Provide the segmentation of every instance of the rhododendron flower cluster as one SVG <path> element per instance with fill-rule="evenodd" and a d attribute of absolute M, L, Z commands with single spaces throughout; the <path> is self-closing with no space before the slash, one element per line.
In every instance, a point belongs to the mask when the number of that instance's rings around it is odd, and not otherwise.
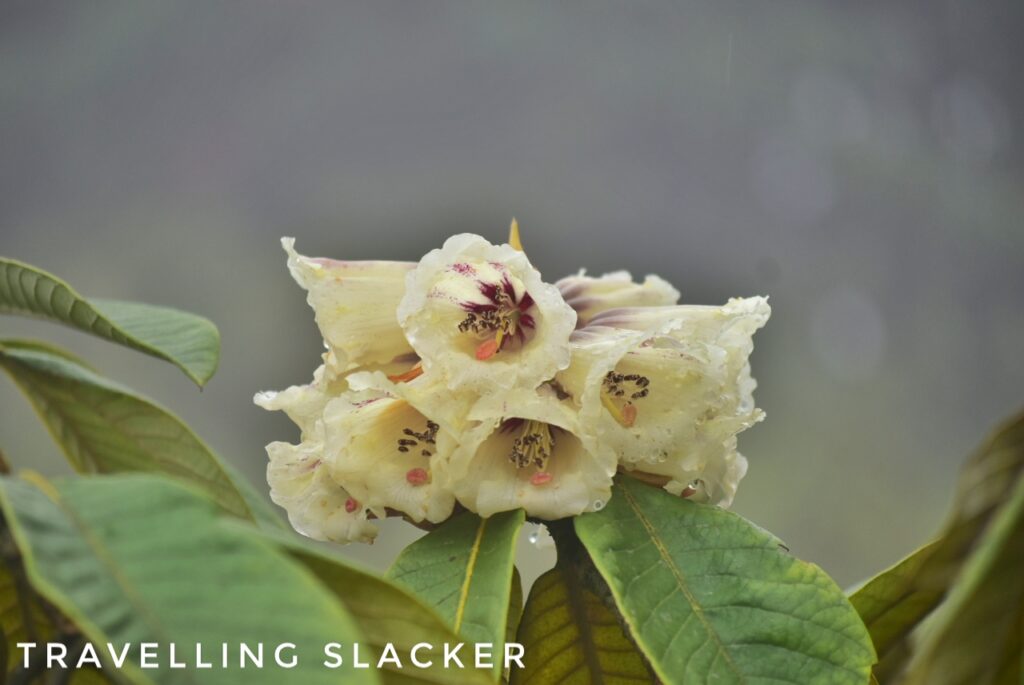
<path fill-rule="evenodd" d="M 722 307 L 678 305 L 679 291 L 655 275 L 637 284 L 626 271 L 594 278 L 582 273 L 547 284 L 520 246 L 515 222 L 508 244 L 494 245 L 476 234 L 455 235 L 417 262 L 345 261 L 301 256 L 290 238 L 282 239 L 292 276 L 306 291 L 326 346 L 323 361 L 308 384 L 256 395 L 257 405 L 286 413 L 301 429 L 300 442 L 268 444 L 268 479 L 273 500 L 287 510 L 293 527 L 312 538 L 342 542 L 374 539 L 374 519 L 398 514 L 419 525 L 443 522 L 460 506 L 483 516 L 522 507 L 531 518 L 552 520 L 601 509 L 611 496 L 614 474 L 623 470 L 685 498 L 728 506 L 747 467 L 737 448 L 737 434 L 764 418 L 753 402 L 749 362 L 754 332 L 766 323 L 771 311 L 765 298 L 732 299 Z"/>

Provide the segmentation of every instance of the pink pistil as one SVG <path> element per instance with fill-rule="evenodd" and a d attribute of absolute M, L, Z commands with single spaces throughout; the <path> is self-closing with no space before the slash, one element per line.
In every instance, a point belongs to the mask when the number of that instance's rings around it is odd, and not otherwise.
<path fill-rule="evenodd" d="M 407 482 L 414 486 L 420 486 L 428 483 L 430 479 L 429 473 L 424 468 L 412 468 L 406 474 L 406 478 Z"/>
<path fill-rule="evenodd" d="M 497 353 L 499 349 L 499 345 L 496 339 L 489 339 L 479 345 L 476 350 L 476 358 L 481 361 L 489 359 Z"/>
<path fill-rule="evenodd" d="M 530 479 L 530 483 L 535 486 L 543 485 L 549 482 L 553 479 L 553 475 L 549 473 L 545 472 L 538 472 L 533 475 Z"/>

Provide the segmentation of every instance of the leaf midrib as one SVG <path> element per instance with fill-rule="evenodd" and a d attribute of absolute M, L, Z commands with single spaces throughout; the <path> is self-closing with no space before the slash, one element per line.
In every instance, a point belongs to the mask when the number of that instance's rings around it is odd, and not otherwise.
<path fill-rule="evenodd" d="M 567 598 L 571 615 L 576 619 L 579 631 L 585 662 L 590 673 L 592 685 L 604 685 L 605 681 L 604 675 L 597 655 L 598 649 L 587 613 L 585 599 L 579 582 L 572 582 L 576 580 L 570 575 L 568 568 L 564 567 L 559 570 L 566 586 Z"/>
<path fill-rule="evenodd" d="M 663 562 L 670 570 L 680 590 L 687 600 L 692 611 L 704 628 L 710 639 L 714 641 L 723 660 L 734 674 L 742 681 L 746 680 L 744 674 L 739 670 L 718 634 L 690 589 L 682 573 L 673 560 L 652 522 L 644 515 L 628 488 L 621 488 L 620 493 L 624 495 L 628 504 L 643 526 Z"/>
<path fill-rule="evenodd" d="M 42 392 L 35 391 L 29 383 L 25 383 L 9 365 L 0 363 L 27 398 L 62 451 L 84 470 L 87 465 L 91 465 L 95 472 L 102 473 L 95 451 L 88 446 L 89 442 L 75 426 L 75 422 L 69 419 L 67 414 L 59 408 L 61 403 L 52 400 Z M 227 481 L 217 480 L 199 472 L 187 464 L 152 455 L 139 441 L 135 435 L 118 429 L 119 434 L 128 440 L 141 453 L 147 455 L 156 464 L 166 464 L 179 467 L 197 480 L 206 484 L 219 493 L 228 494 L 233 488 L 231 478 L 216 461 L 212 453 L 207 449 L 208 453 Z M 43 413 L 53 415 L 64 430 L 73 436 L 78 454 L 73 456 L 62 437 L 55 433 Z M 235 509 L 229 510 L 233 513 L 254 520 L 255 515 L 248 503 L 236 489 L 234 499 L 241 508 L 241 512 Z M 97 415 L 109 425 L 116 425 L 109 417 L 97 410 Z M 130 399 L 141 402 L 146 400 L 125 394 Z M 192 436 L 201 447 L 205 447 L 195 434 Z M 14 358 L 14 363 L 18 365 L 18 360 Z M 183 426 L 187 432 L 191 430 Z"/>
<path fill-rule="evenodd" d="M 111 579 L 121 591 L 126 600 L 136 609 L 136 616 L 167 644 L 171 642 L 170 637 L 164 630 L 146 602 L 137 592 L 132 584 L 120 571 L 109 551 L 94 535 L 88 525 L 79 517 L 75 511 L 67 506 L 60 494 L 54 488 L 44 481 L 33 479 L 31 485 L 36 488 L 66 515 L 67 519 L 80 533 L 81 537 L 100 565 L 107 570 Z M 186 681 L 200 685 L 199 681 L 189 674 Z M 108 637 L 102 629 L 95 626 L 96 630 Z M 88 625 L 95 625 L 88 621 Z"/>
<path fill-rule="evenodd" d="M 484 533 L 489 519 L 483 518 L 477 529 L 476 535 L 467 562 L 465 578 L 461 587 L 454 620 L 454 628 L 456 633 L 460 633 L 474 573 Z"/>

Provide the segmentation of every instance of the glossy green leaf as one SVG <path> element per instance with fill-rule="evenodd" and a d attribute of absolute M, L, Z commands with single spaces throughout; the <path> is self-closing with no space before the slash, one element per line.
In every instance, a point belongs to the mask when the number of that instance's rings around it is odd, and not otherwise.
<path fill-rule="evenodd" d="M 1024 623 L 1024 479 L 1019 479 L 1012 497 L 997 513 L 975 552 L 969 557 L 947 600 L 936 616 L 936 622 L 926 629 L 904 682 L 910 685 L 1000 685 L 1004 683 L 1021 683 L 1021 627 Z"/>
<path fill-rule="evenodd" d="M 497 514 L 484 520 L 469 511 L 458 515 L 410 545 L 401 553 L 387 573 L 388 577 L 406 587 L 436 609 L 456 632 L 473 642 L 494 643 L 496 653 L 502 653 L 505 636 L 517 538 L 525 518 L 522 510 Z"/>
<path fill-rule="evenodd" d="M 263 536 L 279 546 L 300 562 L 334 593 L 357 623 L 364 638 L 369 661 L 375 661 L 386 643 L 392 642 L 401 655 L 407 654 L 417 643 L 429 643 L 436 648 L 419 650 L 418 657 L 421 662 L 434 661 L 431 668 L 410 668 L 410 661 L 406 658 L 400 671 L 391 665 L 380 674 L 385 684 L 400 676 L 400 682 L 448 685 L 479 685 L 492 682 L 489 672 L 472 669 L 444 668 L 442 644 L 456 644 L 462 640 L 435 611 L 406 590 L 371 573 L 354 567 L 344 558 L 294 535 L 264 532 Z M 458 653 L 462 663 L 472 666 L 472 651 L 469 645 Z"/>
<path fill-rule="evenodd" d="M 14 260 L 0 257 L 0 312 L 33 316 L 65 324 L 167 361 L 177 366 L 198 385 L 203 386 L 213 375 L 218 365 L 220 344 L 219 334 L 214 324 L 203 317 L 170 308 L 136 303 L 96 299 L 87 300 L 66 283 L 55 276 L 33 266 Z"/>
<path fill-rule="evenodd" d="M 619 620 L 597 595 L 586 588 L 567 563 L 560 560 L 558 565 L 538 578 L 532 586 L 516 638 L 525 648 L 524 669 L 511 671 L 510 685 L 588 685 L 595 683 L 606 685 L 644 685 L 653 681 L 641 655 L 625 634 Z"/>
<path fill-rule="evenodd" d="M 160 472 L 192 484 L 202 489 L 229 512 L 247 518 L 253 517 L 252 509 L 217 456 L 177 417 L 154 403 L 70 360 L 43 348 L 32 348 L 22 341 L 14 345 L 0 340 L 0 366 L 6 370 L 29 399 L 74 468 L 79 471 L 103 473 L 129 471 Z"/>
<path fill-rule="evenodd" d="M 1024 414 L 1005 424 L 988 439 L 965 465 L 959 480 L 952 512 L 940 538 L 874 578 L 852 594 L 851 599 L 867 625 L 882 663 L 889 661 L 902 662 L 909 653 L 908 635 L 942 602 L 976 543 L 1024 474 Z"/>
<path fill-rule="evenodd" d="M 729 511 L 688 501 L 626 477 L 620 477 L 608 505 L 602 511 L 577 517 L 574 527 L 609 588 L 637 643 L 664 683 L 716 682 L 724 685 L 780 682 L 864 685 L 869 679 L 874 654 L 867 630 L 842 592 L 820 568 L 789 556 L 776 538 Z"/>
<path fill-rule="evenodd" d="M 7 477 L 0 481 L 0 506 L 22 554 L 27 575 L 35 590 L 72 620 L 95 645 L 133 643 L 123 673 L 136 683 L 215 683 L 219 685 L 292 682 L 313 683 L 378 683 L 375 670 L 328 670 L 323 665 L 322 646 L 333 641 L 349 645 L 362 639 L 353 621 L 338 600 L 313 575 L 266 542 L 226 524 L 215 505 L 199 493 L 164 478 L 140 474 L 81 478 L 51 483 L 31 474 L 26 481 Z M 202 645 L 204 657 L 220 664 L 221 643 L 257 645 L 296 644 L 297 667 L 284 671 L 267 662 L 264 669 L 239 669 L 237 650 L 227 668 L 176 670 L 169 667 L 168 644 L 185 645 L 178 659 L 195 659 L 194 644 Z M 159 643 L 160 669 L 142 670 L 138 646 L 142 641 Z"/>

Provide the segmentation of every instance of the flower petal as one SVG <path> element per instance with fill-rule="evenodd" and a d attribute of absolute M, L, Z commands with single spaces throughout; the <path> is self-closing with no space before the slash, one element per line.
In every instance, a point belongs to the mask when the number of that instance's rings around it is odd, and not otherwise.
<path fill-rule="evenodd" d="M 671 478 L 667 489 L 679 493 L 696 479 L 703 483 L 702 495 L 713 503 L 728 504 L 746 470 L 746 462 L 736 451 L 736 434 L 763 419 L 763 413 L 754 406 L 752 393 L 756 384 L 750 376 L 748 358 L 753 347 L 752 334 L 765 323 L 771 311 L 763 297 L 732 301 L 723 307 L 674 306 L 612 310 L 599 315 L 572 337 L 573 363 L 555 379 L 579 403 L 582 428 L 612 449 L 624 467 Z"/>
<path fill-rule="evenodd" d="M 437 464 L 444 464 L 456 441 L 451 435 L 405 400 L 384 396 L 375 400 L 354 404 L 343 398 L 330 402 L 324 413 L 326 441 L 332 456 L 329 462 L 330 472 L 360 501 L 380 516 L 386 516 L 389 509 L 400 511 L 415 521 L 441 522 L 451 515 L 455 498 L 442 485 L 435 472 Z"/>
<path fill-rule="evenodd" d="M 307 439 L 321 417 L 324 408 L 331 398 L 344 390 L 344 381 L 331 378 L 331 374 L 324 364 L 315 370 L 313 381 L 309 384 L 292 386 L 282 391 L 265 391 L 255 394 L 254 403 L 269 411 L 284 411 L 301 430 L 303 439 Z"/>
<path fill-rule="evenodd" d="M 425 369 L 443 376 L 451 389 L 467 389 L 481 393 L 506 389 L 519 385 L 535 387 L 569 363 L 568 338 L 575 326 L 576 314 L 562 299 L 556 287 L 543 282 L 524 254 L 506 245 L 494 246 L 478 235 L 462 234 L 448 239 L 443 247 L 428 253 L 408 276 L 406 292 L 398 308 L 398 318 L 412 346 L 420 356 Z"/>
<path fill-rule="evenodd" d="M 298 446 L 276 441 L 267 446 L 269 461 L 267 475 L 273 501 L 287 511 L 291 525 L 300 533 L 314 539 L 343 543 L 353 541 L 371 542 L 376 535 L 378 529 L 367 520 L 368 510 L 352 499 L 349 493 L 332 480 L 323 462 L 323 444 L 317 441 L 305 441 Z"/>
<path fill-rule="evenodd" d="M 412 351 L 396 319 L 396 310 L 405 290 L 406 277 L 416 265 L 410 262 L 380 261 L 342 261 L 302 256 L 294 250 L 294 238 L 282 238 L 282 244 L 288 255 L 288 267 L 295 281 L 309 293 L 307 299 L 315 314 L 317 323 L 327 344 L 336 357 L 336 364 L 340 370 L 369 363 L 384 363 Z"/>
<path fill-rule="evenodd" d="M 577 275 L 563 278 L 555 283 L 565 300 L 578 314 L 577 326 L 582 327 L 588 324 L 594 316 L 608 310 L 620 308 L 675 305 L 681 294 L 670 283 L 655 275 L 647 275 L 643 283 L 635 283 L 627 271 L 618 271 L 598 277 L 589 277 L 582 271 Z"/>
<path fill-rule="evenodd" d="M 473 414 L 480 422 L 479 426 L 465 434 L 458 449 L 453 453 L 448 471 L 449 485 L 462 505 L 484 517 L 503 511 L 522 508 L 531 516 L 552 520 L 599 509 L 606 503 L 611 494 L 612 479 L 616 469 L 614 455 L 600 443 L 580 433 L 575 412 L 568 403 L 547 392 L 531 392 L 514 393 L 500 400 L 492 398 L 479 403 Z M 518 428 L 509 429 L 510 419 L 514 422 L 536 421 L 547 425 L 553 438 L 553 450 L 543 471 L 533 466 L 518 467 L 510 457 L 521 434 Z"/>

